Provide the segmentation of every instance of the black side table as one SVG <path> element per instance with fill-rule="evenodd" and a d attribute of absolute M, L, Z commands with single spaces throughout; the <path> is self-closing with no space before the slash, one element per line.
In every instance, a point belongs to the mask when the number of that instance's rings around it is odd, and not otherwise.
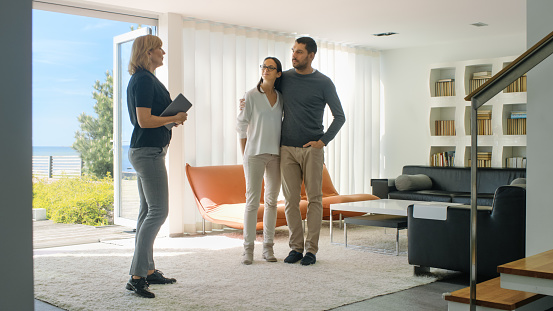
<path fill-rule="evenodd" d="M 391 228 L 396 228 L 396 256 L 400 255 L 399 254 L 399 230 L 407 228 L 407 216 L 399 216 L 379 214 L 374 214 L 372 215 L 366 215 L 354 217 L 349 217 L 344 219 L 344 234 L 345 246 L 348 247 L 347 236 L 347 224 L 351 224 L 360 225 L 380 227 Z"/>

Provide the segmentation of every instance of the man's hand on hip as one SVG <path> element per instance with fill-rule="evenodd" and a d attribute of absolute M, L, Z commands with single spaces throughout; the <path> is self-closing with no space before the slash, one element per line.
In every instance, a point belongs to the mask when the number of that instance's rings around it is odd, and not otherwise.
<path fill-rule="evenodd" d="M 318 148 L 316 149 L 321 149 L 326 145 L 320 140 L 316 141 L 311 141 L 302 146 L 305 148 L 308 147 Z"/>

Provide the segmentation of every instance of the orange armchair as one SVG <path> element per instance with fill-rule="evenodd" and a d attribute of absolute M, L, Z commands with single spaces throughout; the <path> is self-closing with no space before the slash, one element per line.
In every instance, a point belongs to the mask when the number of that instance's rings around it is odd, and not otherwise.
<path fill-rule="evenodd" d="M 242 230 L 244 222 L 245 195 L 246 189 L 243 165 L 228 165 L 193 167 L 187 163 L 185 168 L 187 177 L 193 193 L 204 224 L 206 220 L 215 223 Z M 326 167 L 324 167 L 323 176 L 323 219 L 329 219 L 330 213 L 330 204 L 336 203 L 379 199 L 375 195 L 367 194 L 339 195 L 333 185 Z M 277 217 L 276 226 L 282 226 L 287 224 L 284 209 L 284 201 L 279 201 L 277 207 Z M 258 212 L 256 229 L 260 231 L 263 227 L 263 217 L 264 207 L 262 194 Z M 304 188 L 302 185 L 302 199 L 300 203 L 301 218 L 305 220 L 308 204 Z M 359 215 L 362 213 L 348 212 L 341 212 L 346 217 Z M 340 213 L 336 211 L 335 216 Z"/>

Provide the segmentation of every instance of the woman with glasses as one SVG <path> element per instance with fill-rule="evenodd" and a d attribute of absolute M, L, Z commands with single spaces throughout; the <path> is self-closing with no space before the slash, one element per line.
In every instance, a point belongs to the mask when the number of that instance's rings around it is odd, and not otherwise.
<path fill-rule="evenodd" d="M 159 116 L 172 101 L 168 91 L 154 74 L 155 69 L 163 65 L 164 52 L 162 48 L 162 41 L 158 36 L 147 35 L 135 38 L 132 48 L 129 69 L 131 76 L 127 90 L 127 101 L 130 120 L 134 127 L 131 139 L 129 153 L 129 159 L 137 174 L 138 191 L 140 199 L 140 206 L 136 230 L 135 249 L 130 271 L 131 278 L 125 287 L 142 297 L 154 298 L 155 294 L 149 290 L 149 284 L 170 284 L 177 281 L 173 278 L 166 278 L 161 271 L 156 269 L 153 257 L 153 246 L 155 238 L 168 215 L 168 182 L 165 164 L 165 157 L 171 137 L 171 130 L 167 129 L 164 125 L 172 123 L 181 124 L 187 119 L 187 113 L 181 112 L 174 116 Z"/>
<path fill-rule="evenodd" d="M 280 167 L 280 140 L 283 105 L 281 94 L 275 88 L 280 82 L 282 67 L 280 61 L 274 57 L 267 57 L 261 66 L 261 78 L 256 88 L 252 89 L 245 94 L 245 107 L 240 112 L 237 118 L 237 125 L 243 157 L 243 161 L 246 183 L 246 202 L 244 220 L 244 251 L 241 262 L 246 265 L 252 264 L 253 260 L 254 243 L 256 238 L 257 215 L 260 204 L 263 180 L 265 181 L 264 198 L 263 235 L 263 258 L 269 262 L 277 262 L 273 250 L 277 210 L 277 200 L 281 184 Z"/>

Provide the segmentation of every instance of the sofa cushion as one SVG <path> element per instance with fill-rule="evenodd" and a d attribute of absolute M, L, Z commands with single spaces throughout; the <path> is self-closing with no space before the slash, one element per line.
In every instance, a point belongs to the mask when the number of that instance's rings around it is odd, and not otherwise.
<path fill-rule="evenodd" d="M 432 188 L 432 180 L 428 176 L 423 174 L 419 174 L 411 175 L 404 174 L 396 177 L 395 184 L 396 188 L 400 191 L 409 191 L 426 190 Z"/>
<path fill-rule="evenodd" d="M 517 178 L 513 180 L 510 184 L 511 185 L 526 185 L 526 178 Z"/>
<path fill-rule="evenodd" d="M 451 202 L 451 193 L 446 191 L 434 190 L 421 190 L 419 191 L 395 191 L 389 193 L 389 198 L 392 199 L 408 200 L 423 201 Z"/>
<path fill-rule="evenodd" d="M 471 205 L 471 194 L 469 193 L 458 193 L 456 194 L 452 194 L 452 202 L 455 203 L 459 203 L 467 205 Z M 477 198 L 477 205 L 482 206 L 492 206 L 493 202 L 494 195 L 492 194 L 478 193 Z"/>

